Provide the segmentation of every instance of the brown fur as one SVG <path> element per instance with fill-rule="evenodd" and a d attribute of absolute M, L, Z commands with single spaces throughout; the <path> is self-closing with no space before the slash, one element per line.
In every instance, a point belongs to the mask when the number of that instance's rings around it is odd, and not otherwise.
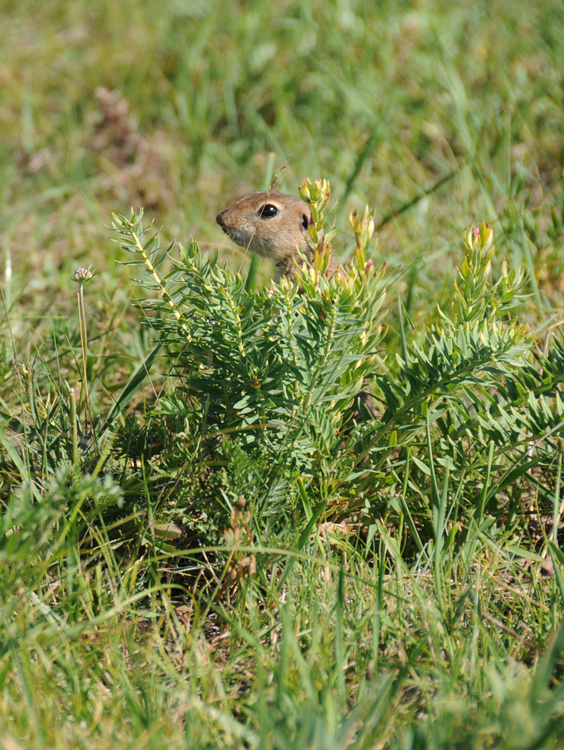
<path fill-rule="evenodd" d="M 216 220 L 226 234 L 237 244 L 260 256 L 273 259 L 277 269 L 276 280 L 283 276 L 294 277 L 294 257 L 298 249 L 312 262 L 313 253 L 307 241 L 309 226 L 312 220 L 308 205 L 300 199 L 293 196 L 281 193 L 258 192 L 244 197 L 217 215 Z M 334 271 L 336 263 L 330 262 L 329 272 Z"/>

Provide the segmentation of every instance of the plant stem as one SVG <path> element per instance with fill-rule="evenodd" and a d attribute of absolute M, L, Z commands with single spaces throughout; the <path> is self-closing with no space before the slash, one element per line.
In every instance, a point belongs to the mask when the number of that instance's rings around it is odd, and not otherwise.
<path fill-rule="evenodd" d="M 95 432 L 91 409 L 88 386 L 87 363 L 87 333 L 85 317 L 84 300 L 83 289 L 84 285 L 81 281 L 79 284 L 79 290 L 77 294 L 78 303 L 79 325 L 81 341 L 82 362 L 83 366 L 83 373 L 81 391 L 84 395 L 85 404 L 87 416 L 91 429 L 94 442 L 97 450 L 97 440 Z"/>

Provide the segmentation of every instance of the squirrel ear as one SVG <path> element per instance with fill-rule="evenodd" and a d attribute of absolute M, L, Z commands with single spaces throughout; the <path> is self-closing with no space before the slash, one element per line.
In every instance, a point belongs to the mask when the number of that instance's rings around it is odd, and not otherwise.
<path fill-rule="evenodd" d="M 308 231 L 307 230 L 312 222 L 311 216 L 303 212 L 302 217 L 301 226 L 304 231 Z"/>

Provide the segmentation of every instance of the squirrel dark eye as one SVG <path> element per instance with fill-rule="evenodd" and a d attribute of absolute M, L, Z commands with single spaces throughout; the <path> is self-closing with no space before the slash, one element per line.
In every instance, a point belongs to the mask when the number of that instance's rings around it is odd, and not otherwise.
<path fill-rule="evenodd" d="M 305 214 L 302 215 L 302 220 L 301 225 L 304 230 L 306 230 L 309 228 L 309 224 L 310 224 L 308 216 Z"/>
<path fill-rule="evenodd" d="M 260 208 L 258 213 L 261 218 L 271 218 L 277 215 L 279 211 L 277 207 L 271 204 L 267 204 Z"/>

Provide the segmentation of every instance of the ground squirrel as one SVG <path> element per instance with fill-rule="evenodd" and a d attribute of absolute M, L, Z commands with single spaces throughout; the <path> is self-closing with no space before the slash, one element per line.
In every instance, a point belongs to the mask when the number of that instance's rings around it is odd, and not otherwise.
<path fill-rule="evenodd" d="M 294 277 L 294 256 L 298 248 L 311 262 L 314 253 L 307 241 L 309 227 L 312 221 L 310 209 L 307 204 L 299 198 L 283 193 L 257 192 L 243 198 L 217 215 L 216 220 L 226 234 L 237 244 L 261 256 L 273 259 L 277 268 L 276 280 L 283 276 Z M 329 267 L 329 274 L 334 271 L 337 264 L 332 258 Z"/>

